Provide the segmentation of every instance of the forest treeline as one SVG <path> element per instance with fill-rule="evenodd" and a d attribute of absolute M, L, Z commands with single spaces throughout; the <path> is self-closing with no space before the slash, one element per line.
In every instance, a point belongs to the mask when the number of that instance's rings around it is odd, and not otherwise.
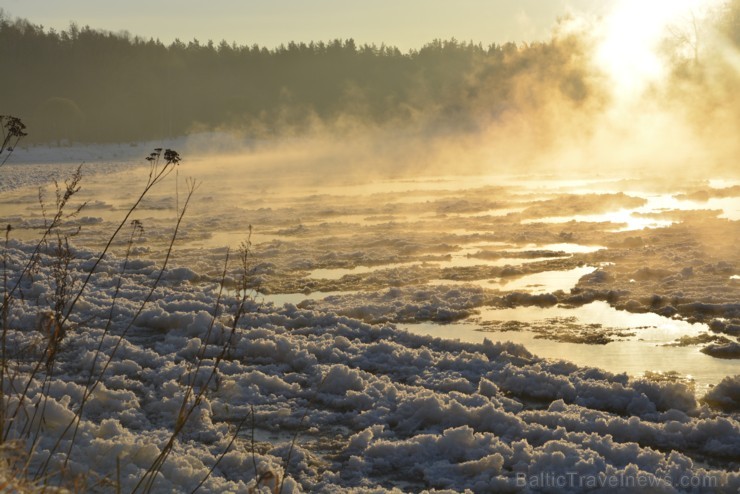
<path fill-rule="evenodd" d="M 297 131 L 315 121 L 350 117 L 374 123 L 412 119 L 423 113 L 440 125 L 471 126 L 482 115 L 495 116 L 518 104 L 537 104 L 538 94 L 521 95 L 518 79 L 548 80 L 548 85 L 576 104 L 590 95 L 577 44 L 571 40 L 518 46 L 513 43 L 484 47 L 478 44 L 436 40 L 408 54 L 389 46 L 358 45 L 352 40 L 289 44 L 272 49 L 215 42 L 177 41 L 167 46 L 158 41 L 71 25 L 66 31 L 47 30 L 28 21 L 0 18 L 0 58 L 5 68 L 0 79 L 0 107 L 5 114 L 20 115 L 32 130 L 28 141 L 119 141 L 180 135 L 191 130 L 238 126 L 258 132 Z"/>
<path fill-rule="evenodd" d="M 196 41 L 165 43 L 73 25 L 61 33 L 20 19 L 11 19 L 0 11 L 0 59 L 4 63 L 0 80 L 0 107 L 3 113 L 21 116 L 32 131 L 29 142 L 96 142 L 152 139 L 180 135 L 195 130 L 236 126 L 254 132 L 300 131 L 316 122 L 349 118 L 375 124 L 424 118 L 428 124 L 462 130 L 476 127 L 480 122 L 550 104 L 554 99 L 575 107 L 600 101 L 600 83 L 589 64 L 588 41 L 576 36 L 554 36 L 551 41 L 517 45 L 513 43 L 489 45 L 436 40 L 406 54 L 390 46 L 358 45 L 352 40 L 288 44 L 276 48 Z M 740 43 L 737 26 L 738 0 L 733 0 L 735 19 L 726 21 L 736 43 Z"/>

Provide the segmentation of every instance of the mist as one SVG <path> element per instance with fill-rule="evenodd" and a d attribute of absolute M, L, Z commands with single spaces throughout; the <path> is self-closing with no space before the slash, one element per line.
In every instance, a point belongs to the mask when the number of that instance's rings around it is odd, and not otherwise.
<path fill-rule="evenodd" d="M 377 176 L 428 173 L 499 173 L 513 167 L 524 173 L 654 172 L 655 176 L 674 170 L 735 174 L 732 158 L 737 152 L 738 101 L 734 94 L 738 81 L 737 3 L 687 1 L 658 6 L 644 6 L 632 1 L 617 2 L 603 17 L 595 18 L 574 12 L 558 20 L 548 41 L 484 46 L 470 42 L 434 40 L 418 50 L 403 53 L 393 47 L 355 44 L 353 40 L 289 44 L 270 50 L 261 47 L 178 41 L 167 47 L 160 42 L 72 26 L 59 34 L 23 21 L 0 16 L 3 57 L 15 67 L 0 84 L 0 102 L 9 114 L 22 115 L 32 130 L 30 142 L 68 145 L 76 143 L 171 139 L 190 134 L 197 143 L 187 150 L 203 155 L 227 145 L 230 152 L 264 150 L 291 152 L 292 144 L 300 148 L 308 170 L 323 166 L 347 176 Z M 38 73 L 56 74 L 52 77 L 37 78 Z"/>
<path fill-rule="evenodd" d="M 353 40 L 290 44 L 271 50 L 261 47 L 179 41 L 171 44 L 73 26 L 58 34 L 23 21 L 0 16 L 4 49 L 9 61 L 26 59 L 0 83 L 0 102 L 9 114 L 23 115 L 30 128 L 29 142 L 62 147 L 84 143 L 150 141 L 159 145 L 184 146 L 181 151 L 195 162 L 228 174 L 231 165 L 260 173 L 276 182 L 353 182 L 373 179 L 456 174 L 536 174 L 540 176 L 635 176 L 657 181 L 736 175 L 740 105 L 734 93 L 739 81 L 737 3 L 685 1 L 659 6 L 644 6 L 632 1 L 618 2 L 603 17 L 593 18 L 574 12 L 558 20 L 548 41 L 485 46 L 468 42 L 435 40 L 407 54 L 388 46 L 356 45 Z M 42 71 L 57 76 L 39 79 L 30 74 Z"/>
<path fill-rule="evenodd" d="M 643 178 L 663 182 L 713 176 L 736 177 L 740 104 L 734 93 L 740 81 L 740 51 L 731 36 L 738 26 L 727 23 L 738 7 L 726 6 L 693 10 L 690 5 L 664 16 L 658 30 L 653 24 L 644 26 L 645 34 L 630 20 L 641 11 L 628 2 L 605 18 L 593 19 L 574 15 L 560 20 L 548 42 L 501 49 L 496 57 L 479 57 L 465 66 L 464 84 L 444 93 L 445 99 L 434 105 L 435 97 L 424 93 L 423 87 L 436 81 L 416 81 L 413 87 L 420 90 L 385 119 L 374 117 L 370 89 L 355 86 L 346 91 L 337 110 L 327 115 L 307 107 L 283 104 L 268 118 L 250 118 L 243 123 L 219 125 L 215 134 L 206 128 L 194 128 L 186 148 L 189 155 L 209 156 L 220 163 L 245 161 L 258 169 L 290 169 L 304 176 L 304 180 L 354 182 L 366 179 L 412 177 L 416 175 L 531 173 L 558 176 L 594 175 Z M 437 44 L 439 50 L 454 49 L 460 45 Z M 628 34 L 643 42 L 632 47 Z"/>

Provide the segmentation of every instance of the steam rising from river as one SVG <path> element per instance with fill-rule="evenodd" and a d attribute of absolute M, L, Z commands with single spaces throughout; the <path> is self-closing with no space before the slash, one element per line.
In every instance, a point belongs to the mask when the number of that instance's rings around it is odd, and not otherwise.
<path fill-rule="evenodd" d="M 553 32 L 552 47 L 565 56 L 536 58 L 537 66 L 516 76 L 507 105 L 491 110 L 485 94 L 493 92 L 495 81 L 475 89 L 471 103 L 486 110 L 465 121 L 419 112 L 408 121 L 376 125 L 354 112 L 330 120 L 315 118 L 308 132 L 260 143 L 247 140 L 242 129 L 225 129 L 218 139 L 194 135 L 183 154 L 208 156 L 203 165 L 222 174 L 233 164 L 242 175 L 264 171 L 275 181 L 287 170 L 298 171 L 306 182 L 361 181 L 367 179 L 451 173 L 494 174 L 509 171 L 554 175 L 591 174 L 641 177 L 652 180 L 680 181 L 688 176 L 736 175 L 740 108 L 734 91 L 740 81 L 740 52 L 713 27 L 719 10 L 717 1 L 639 2 L 628 0 L 617 3 L 609 15 L 599 20 L 576 14 L 560 21 Z M 568 72 L 572 80 L 555 82 L 554 73 Z"/>

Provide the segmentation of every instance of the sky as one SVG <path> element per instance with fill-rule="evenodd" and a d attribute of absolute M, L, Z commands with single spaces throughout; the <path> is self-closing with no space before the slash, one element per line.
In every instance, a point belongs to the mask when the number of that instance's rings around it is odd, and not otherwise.
<path fill-rule="evenodd" d="M 617 0 L 376 0 L 362 2 L 347 0 L 65 0 L 0 0 L 0 6 L 10 17 L 19 17 L 58 31 L 68 29 L 71 20 L 82 26 L 116 32 L 126 31 L 146 39 L 154 38 L 168 44 L 177 38 L 186 42 L 192 39 L 234 42 L 240 45 L 257 44 L 271 48 L 290 41 L 303 42 L 351 38 L 360 43 L 393 45 L 404 51 L 417 48 L 435 39 L 455 39 L 483 43 L 528 42 L 548 39 L 557 18 L 570 12 L 597 17 L 606 13 Z"/>

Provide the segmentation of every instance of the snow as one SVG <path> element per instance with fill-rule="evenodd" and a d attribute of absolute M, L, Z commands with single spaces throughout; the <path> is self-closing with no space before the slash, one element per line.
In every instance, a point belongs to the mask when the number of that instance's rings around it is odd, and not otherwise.
<path fill-rule="evenodd" d="M 599 358 L 585 364 L 535 356 L 524 346 L 483 333 L 477 342 L 415 334 L 402 330 L 401 323 L 478 323 L 491 312 L 522 309 L 588 311 L 602 304 L 625 319 L 671 308 L 709 330 L 731 336 L 738 314 L 733 292 L 714 284 L 734 269 L 729 254 L 699 264 L 695 245 L 675 245 L 676 230 L 641 231 L 642 242 L 625 242 L 626 235 L 572 224 L 580 243 L 563 242 L 562 225 L 515 226 L 510 217 L 470 216 L 471 211 L 493 208 L 484 189 L 463 203 L 450 194 L 431 206 L 473 229 L 481 221 L 506 221 L 513 233 L 442 234 L 438 231 L 368 223 L 365 234 L 339 235 L 344 226 L 326 221 L 326 196 L 305 203 L 299 225 L 294 207 L 252 210 L 275 225 L 280 237 L 255 245 L 251 298 L 235 326 L 238 271 L 233 265 L 226 276 L 227 288 L 217 304 L 224 250 L 195 245 L 219 228 L 243 223 L 245 209 L 211 219 L 195 211 L 194 223 L 184 226 L 183 243 L 149 302 L 142 306 L 160 269 L 158 241 L 173 211 L 144 225 L 149 239 L 125 265 L 120 252 L 102 260 L 69 321 L 51 372 L 44 367 L 31 379 L 34 362 L 41 358 L 46 337 L 36 319 L 55 297 L 54 252 L 43 249 L 32 282 L 25 278 L 9 312 L 7 338 L 14 373 L 5 378 L 5 410 L 21 408 L 8 436 L 33 445 L 27 429 L 40 431 L 29 466 L 32 475 L 50 458 L 48 472 L 59 472 L 70 449 L 68 472 L 114 483 L 118 461 L 122 491 L 132 491 L 178 426 L 184 401 L 194 406 L 155 482 L 153 492 L 191 492 L 227 450 L 202 487 L 203 492 L 250 492 L 283 487 L 283 492 L 518 491 L 545 492 L 584 491 L 645 481 L 665 492 L 737 492 L 740 486 L 739 376 L 723 375 L 707 394 L 698 395 L 688 382 L 603 370 Z M 94 232 L 108 229 L 115 202 L 101 199 L 94 214 L 83 220 L 90 237 L 75 239 L 69 278 L 83 280 L 97 254 Z M 460 261 L 452 255 L 476 246 L 536 254 L 537 261 L 508 264 Z M 6 251 L 10 285 L 34 250 L 33 242 L 11 240 Z M 99 374 L 109 357 L 111 361 L 87 404 L 73 445 L 68 427 L 80 405 L 92 367 Z M 373 217 L 372 200 L 334 198 L 342 211 Z M 621 195 L 591 198 L 605 207 L 645 203 L 641 198 Z M 561 285 L 528 285 L 552 272 L 578 274 Z M 273 303 L 256 291 L 307 295 Z M 345 269 L 337 279 L 314 279 L 312 272 Z M 425 203 L 403 202 L 400 213 L 420 213 Z M 190 382 L 205 393 L 197 406 L 186 388 Z M 548 212 L 574 199 L 541 203 Z M 172 207 L 157 198 L 146 205 L 152 210 Z M 27 398 L 20 405 L 17 391 L 30 382 Z M 565 255 L 539 257 L 554 248 Z M 236 443 L 228 445 L 243 420 Z M 507 288 L 505 278 L 521 280 Z M 630 307 L 636 314 L 613 309 Z"/>
<path fill-rule="evenodd" d="M 704 401 L 712 404 L 720 408 L 736 412 L 740 410 L 740 375 L 729 376 L 724 379 L 704 397 Z"/>
<path fill-rule="evenodd" d="M 736 417 L 700 407 L 689 388 L 679 383 L 658 383 L 531 356 L 523 347 L 504 343 L 471 344 L 411 335 L 387 325 L 370 325 L 350 317 L 291 306 L 255 306 L 243 317 L 228 357 L 218 369 L 218 380 L 189 422 L 155 485 L 155 492 L 188 491 L 198 484 L 229 441 L 230 426 L 255 408 L 256 427 L 314 438 L 339 436 L 334 455 L 319 457 L 300 440 L 286 471 L 287 444 L 261 444 L 254 456 L 259 472 L 287 475 L 286 492 L 367 488 L 377 489 L 404 480 L 413 488 L 492 490 L 515 489 L 522 474 L 533 480 L 538 474 L 591 476 L 644 475 L 678 482 L 681 477 L 703 475 L 719 479 L 726 493 L 740 487 L 739 473 L 696 466 L 698 456 L 729 465 L 740 455 L 740 423 Z M 206 307 L 215 307 L 215 292 L 180 280 L 157 289 L 158 297 L 144 310 L 87 406 L 69 466 L 71 471 L 111 475 L 117 457 L 122 464 L 121 483 L 129 490 L 153 460 L 175 424 L 195 353 L 212 320 Z M 104 322 L 86 322 L 111 304 L 109 280 L 101 276 L 104 286 L 92 288 L 86 311 L 74 317 L 61 349 L 55 378 L 44 412 L 43 432 L 31 468 L 37 468 L 73 415 L 82 392 L 88 360 L 80 366 L 75 356 L 93 352 Z M 251 450 L 243 448 L 230 452 L 204 486 L 204 490 L 245 492 L 256 483 Z M 128 275 L 130 302 L 142 301 L 151 282 L 149 275 L 135 272 Z M 719 385 L 707 398 L 726 407 L 737 380 Z M 113 334 L 117 334 L 137 305 L 120 304 Z M 31 413 L 42 383 L 37 378 L 25 410 Z M 214 361 L 206 357 L 202 376 L 195 380 L 203 383 Z M 113 257 L 102 262 L 107 273 L 122 261 Z M 32 247 L 15 244 L 14 262 Z M 53 288 L 39 276 L 40 294 Z M 33 301 L 24 301 L 24 313 L 36 310 Z M 220 326 L 211 333 L 224 337 L 226 326 Z M 60 451 L 66 451 L 70 440 L 62 439 Z M 214 338 L 214 354 L 224 341 Z M 20 422 L 10 435 L 20 437 Z M 63 460 L 57 451 L 52 467 Z M 110 355 L 109 335 L 103 350 Z"/>

